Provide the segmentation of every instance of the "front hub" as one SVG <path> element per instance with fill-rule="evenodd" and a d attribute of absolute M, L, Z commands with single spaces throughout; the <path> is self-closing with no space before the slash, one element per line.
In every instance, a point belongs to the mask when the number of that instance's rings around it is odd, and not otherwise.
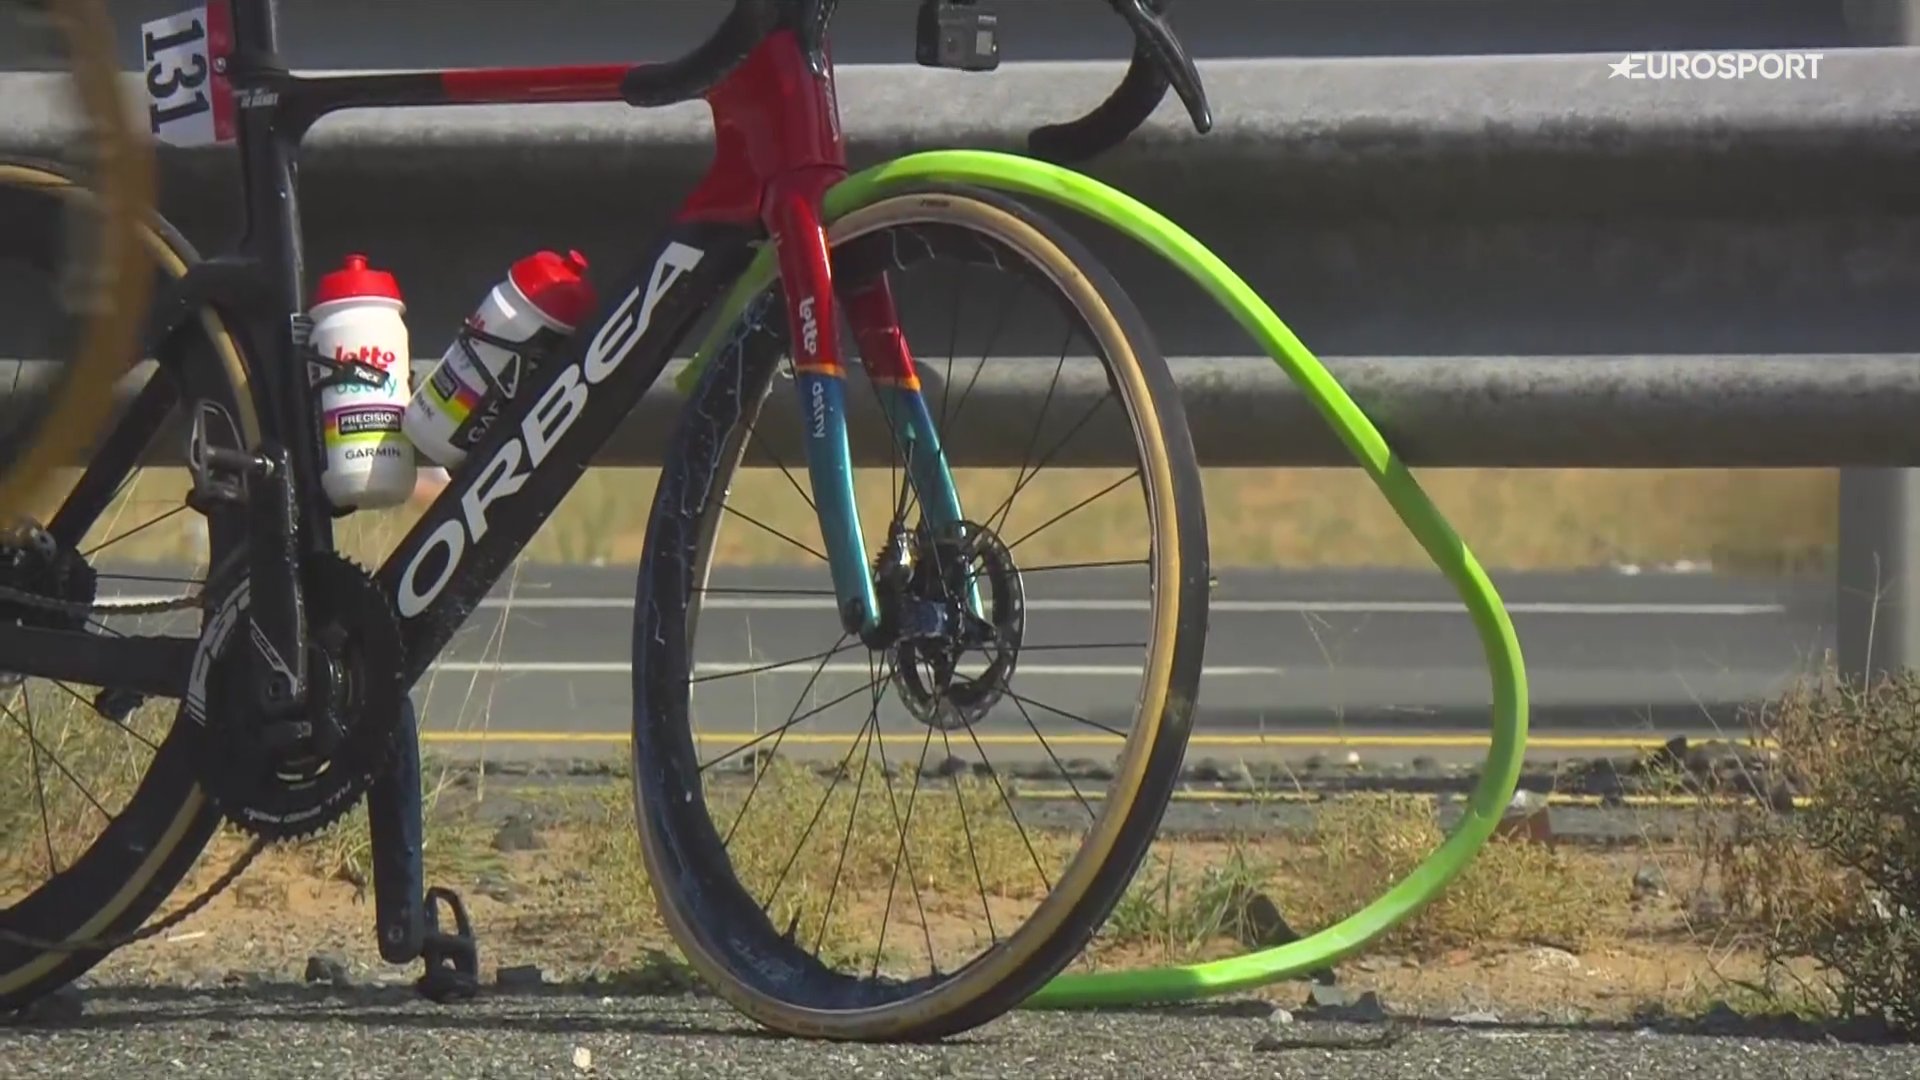
<path fill-rule="evenodd" d="M 985 526 L 963 521 L 947 526 L 899 529 L 879 565 L 876 580 L 887 615 L 888 651 L 894 663 L 893 681 L 910 713 L 923 723 L 943 731 L 967 728 L 980 720 L 1006 695 L 1024 635 L 1024 594 L 1019 572 L 1007 547 Z"/>

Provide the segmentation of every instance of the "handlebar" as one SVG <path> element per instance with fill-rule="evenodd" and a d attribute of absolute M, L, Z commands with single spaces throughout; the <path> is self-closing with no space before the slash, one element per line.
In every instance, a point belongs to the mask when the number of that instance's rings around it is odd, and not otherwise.
<path fill-rule="evenodd" d="M 1198 132 L 1211 131 L 1213 119 L 1202 82 L 1192 60 L 1165 17 L 1172 0 L 1106 0 L 1134 32 L 1136 46 L 1128 73 L 1112 95 L 1088 114 L 1070 122 L 1037 128 L 1029 134 L 1028 149 L 1036 157 L 1065 164 L 1085 160 L 1122 143 L 1150 117 L 1170 89 L 1177 90 Z M 702 97 L 726 79 L 767 36 L 782 28 L 795 30 L 816 75 L 825 75 L 824 41 L 838 0 L 738 0 L 712 36 L 686 55 L 669 62 L 637 66 L 622 79 L 622 99 L 635 106 L 658 107 Z M 995 19 L 977 11 L 976 0 L 922 0 L 920 63 L 987 71 L 998 64 Z M 955 61 L 928 33 L 940 34 L 949 16 L 964 20 L 972 34 L 959 34 L 961 58 Z"/>
<path fill-rule="evenodd" d="M 1110 97 L 1085 116 L 1070 122 L 1038 128 L 1029 134 L 1028 147 L 1033 156 L 1063 164 L 1086 160 L 1122 143 L 1153 114 L 1170 88 L 1177 90 L 1197 131 L 1204 134 L 1212 130 L 1213 120 L 1204 87 L 1190 55 L 1175 34 L 1165 14 L 1172 0 L 1107 0 L 1135 33 L 1136 47 L 1128 73 Z"/>

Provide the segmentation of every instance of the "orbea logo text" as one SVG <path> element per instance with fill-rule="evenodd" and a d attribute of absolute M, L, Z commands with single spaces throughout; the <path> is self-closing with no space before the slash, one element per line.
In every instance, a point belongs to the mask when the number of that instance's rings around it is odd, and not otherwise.
<path fill-rule="evenodd" d="M 1668 80 L 1717 80 L 1757 78 L 1767 80 L 1817 79 L 1824 53 L 1776 51 L 1634 52 L 1609 65 L 1609 78 Z"/>

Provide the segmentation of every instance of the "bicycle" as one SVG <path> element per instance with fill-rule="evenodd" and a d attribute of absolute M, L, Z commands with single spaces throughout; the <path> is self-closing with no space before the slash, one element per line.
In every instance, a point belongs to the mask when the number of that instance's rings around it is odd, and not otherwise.
<path fill-rule="evenodd" d="M 232 95 L 247 225 L 233 253 L 202 259 L 162 221 L 147 230 L 168 283 L 149 325 L 156 368 L 0 589 L 0 648 L 9 689 L 46 678 L 75 716 L 99 718 L 151 751 L 117 815 L 91 790 L 58 806 L 47 796 L 30 695 L 17 695 L 35 796 L 20 814 L 43 825 L 48 881 L 0 912 L 0 1007 L 15 1006 L 77 977 L 115 948 L 178 923 L 240 874 L 267 842 L 313 834 L 366 798 L 372 833 L 376 931 L 383 960 L 426 963 L 420 990 L 440 1000 L 474 993 L 478 969 L 470 921 L 456 893 L 423 887 L 417 722 L 408 695 L 707 311 L 768 243 L 779 260 L 779 279 L 730 319 L 725 348 L 702 372 L 652 504 L 635 604 L 633 774 L 645 865 L 669 930 L 698 973 L 755 1021 L 785 1033 L 854 1039 L 930 1038 L 972 1028 L 1011 1008 L 1068 963 L 1110 911 L 1146 852 L 1176 777 L 1197 695 L 1209 586 L 1199 475 L 1176 388 L 1151 334 L 1117 283 L 1071 235 L 1019 201 L 974 185 L 925 179 L 877 187 L 871 199 L 823 221 L 822 198 L 846 173 L 827 31 L 835 0 L 738 0 L 709 40 L 670 63 L 295 77 L 279 61 L 275 0 L 210 0 L 205 12 L 230 18 L 231 47 L 223 53 L 201 23 L 179 23 L 167 45 L 187 66 L 220 74 L 222 89 L 154 102 L 168 116 L 191 121 Z M 375 573 L 338 554 L 324 471 L 319 389 L 386 383 L 379 365 L 313 348 L 293 157 L 308 126 L 337 109 L 616 100 L 647 108 L 702 98 L 715 112 L 715 164 L 606 305 L 547 356 L 531 356 L 452 479 Z M 977 955 L 948 964 L 921 909 L 929 972 L 908 980 L 881 966 L 887 921 L 920 879 L 905 851 L 931 743 L 982 745 L 975 728 L 993 708 L 1015 708 L 1038 736 L 1037 703 L 1010 688 L 1022 649 L 1083 647 L 1030 641 L 1024 580 L 1054 568 L 1020 564 L 1009 523 L 1028 465 L 1005 503 L 969 514 L 892 290 L 940 255 L 968 270 L 1019 270 L 1069 325 L 1055 380 L 1075 336 L 1085 337 L 1137 453 L 1137 467 L 1105 490 L 1132 487 L 1145 509 L 1147 598 L 1120 607 L 1149 614 L 1128 730 L 1074 716 L 1120 742 L 1120 758 L 1078 845 L 1042 860 L 994 772 L 970 788 L 950 774 L 960 825 L 998 793 L 1044 887 L 990 900 L 970 830 L 965 838 L 991 939 Z M 727 848 L 801 713 L 717 759 L 702 762 L 688 711 L 698 675 L 690 644 L 713 595 L 714 550 L 729 487 L 778 377 L 791 378 L 810 482 L 804 487 L 777 461 L 817 522 L 833 589 L 803 605 L 834 610 L 838 643 L 808 658 L 811 690 L 836 655 L 863 648 L 869 656 L 871 708 L 768 898 L 760 900 Z M 842 956 L 825 941 L 841 878 L 836 868 L 811 950 L 799 924 L 817 908 L 774 901 L 842 778 L 865 784 L 875 744 L 900 840 L 872 959 Z M 206 569 L 180 598 L 132 604 L 101 601 L 98 530 L 148 448 L 177 413 L 188 425 L 189 508 L 205 522 Z M 1136 33 L 1134 64 L 1115 95 L 1083 119 L 1034 133 L 1034 150 L 1059 159 L 1086 157 L 1123 140 L 1174 87 L 1202 131 L 1211 124 L 1199 78 L 1156 1 L 1108 0 Z M 873 556 L 851 477 L 842 318 L 887 422 L 890 506 Z M 997 63 L 994 20 L 974 3 L 923 0 L 917 58 L 926 65 L 986 71 Z M 142 928 L 225 820 L 254 839 L 234 866 L 172 915 Z M 925 732 L 902 819 L 877 715 L 889 685 Z M 110 824 L 63 867 L 52 820 L 90 816 L 85 802 Z M 107 616 L 196 618 L 188 634 L 94 630 Z M 711 796 L 709 770 L 730 759 L 752 778 L 745 795 Z M 140 735 L 162 702 L 180 703 L 164 733 Z M 34 191 L 0 188 L 0 197 L 31 208 Z"/>
<path fill-rule="evenodd" d="M 58 272 L 62 280 L 49 300 L 71 323 L 42 355 L 9 354 L 8 398 L 0 408 L 0 526 L 44 497 L 52 471 L 73 458 L 109 422 L 114 386 L 135 346 L 152 284 L 143 264 L 137 224 L 151 206 L 153 187 L 151 152 L 134 133 L 113 54 L 111 23 L 100 0 L 10 0 L 0 4 L 0 28 L 11 28 L 15 40 L 32 44 L 50 29 L 54 65 L 62 70 L 77 111 L 78 135 L 66 148 L 70 169 L 42 163 L 0 161 L 0 185 L 35 188 L 58 197 L 60 212 L 26 220 L 0 219 L 0 232 L 11 244 L 32 245 L 37 271 Z"/>

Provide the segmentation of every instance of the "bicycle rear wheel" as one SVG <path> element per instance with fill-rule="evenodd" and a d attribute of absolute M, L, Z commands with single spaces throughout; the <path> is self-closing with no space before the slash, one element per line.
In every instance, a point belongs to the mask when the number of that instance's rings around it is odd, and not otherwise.
<path fill-rule="evenodd" d="M 195 863 L 221 818 L 198 784 L 199 768 L 178 721 L 178 703 L 14 669 L 0 656 L 0 1012 L 23 1005 L 85 973 L 113 950 L 100 944 L 137 929 L 163 903 Z M 148 463 L 162 439 L 185 450 L 190 415 L 217 413 L 246 447 L 257 445 L 259 430 L 239 345 L 212 311 L 204 311 L 171 338 L 155 364 L 120 363 L 116 375 L 131 373 L 139 392 L 79 472 L 50 487 L 45 516 L 24 520 L 0 540 L 0 624 L 116 635 L 126 633 L 194 640 L 201 633 L 206 598 L 219 594 L 214 567 L 233 567 L 247 536 L 243 513 L 228 503 L 193 512 L 185 502 L 192 483 L 184 468 Z M 44 220 L 65 195 L 47 172 L 18 183 L 22 168 L 0 163 L 0 220 Z M 179 279 L 198 258 L 184 239 L 156 218 L 141 227 L 143 274 L 168 282 Z M 22 282 L 49 275 L 57 252 L 24 244 L 0 255 L 17 257 Z M 154 613 L 115 613 L 134 596 Z"/>
<path fill-rule="evenodd" d="M 754 488 L 741 469 L 749 454 L 787 474 L 757 487 L 785 494 L 798 529 L 817 519 L 812 500 L 757 429 L 795 416 L 795 394 L 777 376 L 792 363 L 777 284 L 760 296 L 693 392 L 653 505 L 636 601 L 634 778 L 645 867 L 671 933 L 699 972 L 751 1018 L 784 1033 L 844 1039 L 928 1039 L 995 1019 L 1069 963 L 1118 901 L 1155 832 L 1184 752 L 1201 666 L 1208 584 L 1205 522 L 1198 471 L 1173 378 L 1136 310 L 1106 270 L 1066 232 L 1011 199 L 978 190 L 921 186 L 852 209 L 828 228 L 840 308 L 880 280 L 905 290 L 946 260 L 961 295 L 980 273 L 1000 273 L 1045 295 L 1039 308 L 970 321 L 903 300 L 901 322 L 929 377 L 944 362 L 943 392 L 927 400 L 960 486 L 966 526 L 946 533 L 929 526 L 915 470 L 898 456 L 863 485 L 863 506 L 890 515 L 871 535 L 914 546 L 916 595 L 946 603 L 977 586 L 995 631 L 982 646 L 929 646 L 924 639 L 869 646 L 841 635 L 824 566 L 814 562 L 815 588 L 756 586 L 723 556 L 722 523 L 758 529 L 809 553 L 814 547 L 729 498 Z M 1066 326 L 1061 353 L 1013 361 L 1060 386 L 1070 348 L 1083 342 L 1097 367 L 1081 385 L 1105 390 L 1082 416 L 1063 409 L 1030 435 L 1012 490 L 1003 500 L 979 499 L 994 470 L 968 471 L 962 445 L 1004 455 L 1019 448 L 956 438 L 975 365 L 963 328 L 983 332 L 990 348 L 1010 319 L 1054 347 Z M 1035 510 L 1020 524 L 1017 497 L 1043 488 L 1046 464 L 1109 403 L 1106 430 L 1122 429 L 1136 465 L 1113 481 L 1070 479 L 1095 491 L 1072 505 Z M 1015 806 L 1020 769 L 991 750 L 1013 741 L 1054 777 L 1070 747 L 1094 744 L 1118 753 L 1104 793 L 1066 778 L 1078 799 L 1065 826 L 1049 828 Z M 743 663 L 699 661 L 697 634 L 737 644 L 728 612 L 802 612 L 781 633 L 791 643 L 812 626 L 825 647 L 768 646 L 803 659 L 770 665 L 750 654 Z M 1028 590 L 1074 568 L 1107 569 L 1114 599 L 1100 619 L 1052 622 Z M 1117 687 L 1113 712 L 1096 721 L 1046 702 L 1045 680 L 1097 663 Z M 1038 558 L 1043 533 L 1063 552 L 1109 543 L 1124 532 L 1145 549 L 1133 560 Z M 1114 494 L 1145 513 L 1137 529 L 1080 511 Z M 844 702 L 858 721 L 834 730 L 831 709 Z M 1117 630 L 1132 612 L 1142 616 L 1139 630 Z M 775 704 L 763 728 L 754 701 Z M 834 746 L 824 761 L 804 747 Z"/>
<path fill-rule="evenodd" d="M 62 233 L 61 286 L 55 297 L 69 316 L 59 338 L 27 355 L 6 348 L 4 395 L 0 400 L 0 523 L 31 510 L 47 497 L 53 470 L 73 465 L 111 417 L 116 383 L 132 358 L 150 294 L 150 275 L 138 231 L 152 205 L 154 180 L 150 144 L 131 122 L 113 42 L 113 27 L 102 0 L 0 0 L 0 31 L 45 55 L 42 61 L 64 73 L 59 81 L 74 105 L 76 132 L 61 145 L 56 167 L 0 162 L 0 184 L 35 187 L 58 196 L 51 218 L 0 220 L 0 261 L 21 234 L 53 228 Z"/>

